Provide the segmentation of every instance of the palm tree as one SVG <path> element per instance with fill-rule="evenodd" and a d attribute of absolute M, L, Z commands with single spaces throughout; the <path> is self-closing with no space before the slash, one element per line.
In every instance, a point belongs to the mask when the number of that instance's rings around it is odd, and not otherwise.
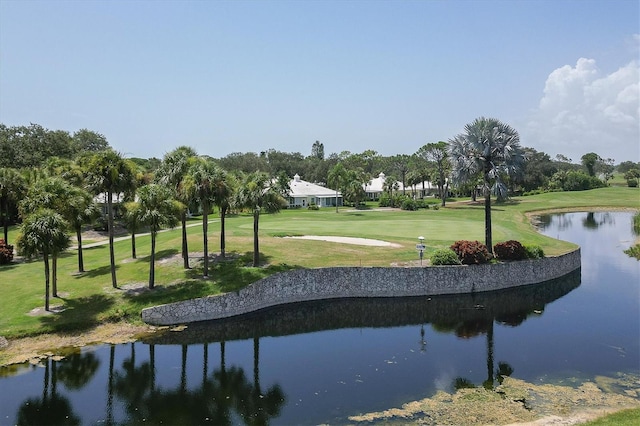
<path fill-rule="evenodd" d="M 84 267 L 82 251 L 82 226 L 98 217 L 100 212 L 91 195 L 85 190 L 69 184 L 60 177 L 48 177 L 37 181 L 30 187 L 25 197 L 20 204 L 21 215 L 26 216 L 41 208 L 48 208 L 60 213 L 70 225 L 71 229 L 75 231 L 78 244 L 78 272 L 84 272 Z M 53 295 L 57 298 L 57 257 L 53 256 Z"/>
<path fill-rule="evenodd" d="M 16 204 L 26 185 L 22 176 L 17 169 L 9 168 L 0 168 L 0 214 L 3 218 L 4 238 L 5 243 L 8 244 L 8 230 L 10 215 L 11 217 L 10 209 L 11 203 Z"/>
<path fill-rule="evenodd" d="M 191 164 L 197 156 L 196 152 L 193 148 L 186 146 L 180 146 L 164 156 L 162 163 L 156 172 L 156 182 L 169 187 L 174 191 L 174 198 L 181 202 L 186 206 L 180 217 L 182 228 L 182 255 L 185 269 L 189 269 L 189 261 L 186 222 L 187 216 L 187 211 L 190 201 L 188 192 L 184 190 L 184 180 L 189 168 Z"/>
<path fill-rule="evenodd" d="M 142 226 L 141 219 L 141 213 L 140 204 L 137 202 L 128 202 L 124 204 L 124 210 L 123 219 L 125 226 L 131 235 L 131 242 L 132 258 L 135 259 L 137 258 L 136 251 L 136 247 L 135 234 L 139 231 Z"/>
<path fill-rule="evenodd" d="M 214 202 L 220 208 L 221 226 L 220 245 L 221 253 L 221 257 L 225 259 L 226 246 L 225 242 L 226 238 L 225 231 L 225 221 L 226 215 L 230 208 L 232 208 L 234 194 L 238 185 L 234 176 L 228 173 L 223 169 L 219 168 L 216 176 L 215 185 Z"/>
<path fill-rule="evenodd" d="M 155 272 L 155 256 L 156 238 L 158 231 L 164 227 L 173 227 L 177 225 L 178 221 L 178 217 L 183 209 L 182 204 L 171 198 L 172 194 L 170 189 L 158 184 L 150 184 L 139 188 L 138 193 L 141 213 L 140 218 L 141 223 L 148 225 L 151 236 L 151 251 L 150 262 L 149 285 L 150 290 L 154 288 Z"/>
<path fill-rule="evenodd" d="M 108 221 L 108 226 L 112 287 L 117 288 L 114 248 L 114 225 L 113 202 L 113 195 L 131 191 L 136 186 L 135 179 L 135 169 L 134 165 L 125 159 L 118 153 L 112 150 L 108 150 L 94 154 L 88 161 L 86 165 L 87 181 L 88 185 L 96 193 L 106 193 Z"/>
<path fill-rule="evenodd" d="M 49 311 L 49 298 L 50 278 L 49 257 L 58 254 L 69 246 L 69 237 L 65 232 L 68 226 L 68 224 L 59 213 L 49 209 L 41 209 L 25 218 L 21 226 L 21 230 L 17 243 L 19 252 L 26 257 L 32 257 L 41 254 L 43 257 L 45 277 L 45 310 Z"/>
<path fill-rule="evenodd" d="M 441 199 L 441 206 L 444 207 L 448 190 L 448 186 L 447 175 L 449 174 L 451 167 L 446 142 L 441 141 L 436 143 L 430 143 L 425 145 L 419 149 L 418 154 L 427 161 L 431 162 L 435 165 L 435 169 L 438 179 L 437 183 Z"/>
<path fill-rule="evenodd" d="M 269 186 L 270 182 L 268 175 L 260 172 L 255 172 L 245 176 L 242 184 L 237 193 L 237 205 L 251 209 L 253 213 L 254 248 L 253 255 L 253 267 L 259 266 L 259 238 L 258 234 L 259 228 L 259 217 L 262 212 L 269 213 L 274 213 L 278 212 L 286 205 L 286 201 L 282 197 L 275 189 Z"/>
<path fill-rule="evenodd" d="M 200 157 L 198 157 L 190 167 L 184 181 L 186 191 L 192 195 L 194 200 L 200 203 L 202 211 L 202 226 L 203 238 L 204 260 L 204 267 L 203 278 L 208 278 L 209 265 L 208 246 L 208 216 L 210 212 L 211 206 L 214 202 L 214 198 L 216 191 L 216 187 L 218 179 L 219 168 L 212 162 Z"/>
<path fill-rule="evenodd" d="M 524 152 L 519 143 L 519 136 L 516 130 L 496 119 L 481 117 L 465 126 L 465 132 L 449 140 L 449 154 L 452 164 L 452 173 L 453 181 L 457 183 L 464 183 L 473 179 L 478 173 L 482 173 L 483 179 L 483 192 L 485 199 L 485 244 L 489 250 L 492 250 L 491 212 L 491 191 L 504 199 L 507 194 L 507 188 L 502 179 L 510 176 L 517 177 L 522 172 L 525 160 Z"/>
<path fill-rule="evenodd" d="M 336 193 L 335 197 L 336 213 L 338 213 L 338 199 L 339 191 L 341 191 L 345 185 L 348 177 L 347 171 L 341 162 L 339 162 L 329 171 L 327 179 L 327 183 L 335 188 Z"/>

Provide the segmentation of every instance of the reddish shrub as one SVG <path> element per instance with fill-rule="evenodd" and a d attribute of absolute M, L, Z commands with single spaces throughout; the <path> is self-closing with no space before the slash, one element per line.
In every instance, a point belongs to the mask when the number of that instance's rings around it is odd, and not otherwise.
<path fill-rule="evenodd" d="M 461 240 L 455 242 L 450 248 L 456 253 L 462 264 L 468 264 L 466 265 L 488 263 L 492 257 L 485 245 L 477 241 L 471 241 Z"/>
<path fill-rule="evenodd" d="M 494 253 L 497 258 L 501 260 L 522 260 L 527 258 L 527 254 L 525 249 L 519 241 L 513 240 L 508 240 L 510 241 L 500 242 L 494 245 Z"/>
<path fill-rule="evenodd" d="M 9 264 L 13 259 L 13 245 L 6 244 L 5 240 L 4 239 L 0 239 L 0 265 L 2 265 Z"/>

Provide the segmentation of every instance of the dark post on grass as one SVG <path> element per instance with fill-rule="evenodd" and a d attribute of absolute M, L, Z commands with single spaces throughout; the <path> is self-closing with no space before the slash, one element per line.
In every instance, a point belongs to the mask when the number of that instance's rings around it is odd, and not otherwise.
<path fill-rule="evenodd" d="M 418 238 L 420 242 L 420 243 L 416 245 L 416 248 L 419 252 L 420 263 L 422 267 L 422 265 L 424 251 L 426 247 L 423 243 L 424 242 L 424 238 L 423 236 L 419 236 Z"/>

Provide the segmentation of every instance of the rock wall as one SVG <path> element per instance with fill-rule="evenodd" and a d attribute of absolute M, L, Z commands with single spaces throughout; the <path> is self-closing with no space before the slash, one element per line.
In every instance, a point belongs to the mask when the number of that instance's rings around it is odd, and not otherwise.
<path fill-rule="evenodd" d="M 402 268 L 390 267 L 338 267 L 294 270 L 270 276 L 235 292 L 152 307 L 142 310 L 142 321 L 155 325 L 170 325 L 231 317 L 274 306 L 305 301 L 339 298 L 417 296 L 472 293 L 498 290 L 548 281 L 565 275 L 581 266 L 580 249 L 561 256 L 495 264 L 464 266 L 439 266 Z"/>

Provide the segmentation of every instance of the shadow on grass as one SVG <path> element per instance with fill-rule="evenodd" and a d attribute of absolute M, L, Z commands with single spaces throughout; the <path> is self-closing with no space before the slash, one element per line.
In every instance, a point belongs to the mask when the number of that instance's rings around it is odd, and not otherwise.
<path fill-rule="evenodd" d="M 164 250 L 158 251 L 155 254 L 155 261 L 159 261 L 168 257 L 170 257 L 174 256 L 180 252 L 176 249 L 168 249 Z M 149 255 L 140 257 L 140 256 L 135 260 L 139 261 L 142 261 L 147 263 L 149 262 L 151 257 L 150 254 Z M 179 259 L 182 260 L 182 258 Z"/>
<path fill-rule="evenodd" d="M 88 270 L 82 273 L 76 273 L 72 276 L 77 279 L 85 277 L 93 278 L 104 275 L 110 274 L 111 269 L 111 265 L 107 265 Z M 116 265 L 116 272 L 119 268 L 119 265 Z"/>
<path fill-rule="evenodd" d="M 99 323 L 97 319 L 99 315 L 107 311 L 112 308 L 115 302 L 107 296 L 103 295 L 91 295 L 91 296 L 75 299 L 52 298 L 52 304 L 57 300 L 63 300 L 65 309 L 61 312 L 54 315 L 43 316 L 39 319 L 43 326 L 55 332 L 76 331 L 81 331 L 91 328 Z"/>

